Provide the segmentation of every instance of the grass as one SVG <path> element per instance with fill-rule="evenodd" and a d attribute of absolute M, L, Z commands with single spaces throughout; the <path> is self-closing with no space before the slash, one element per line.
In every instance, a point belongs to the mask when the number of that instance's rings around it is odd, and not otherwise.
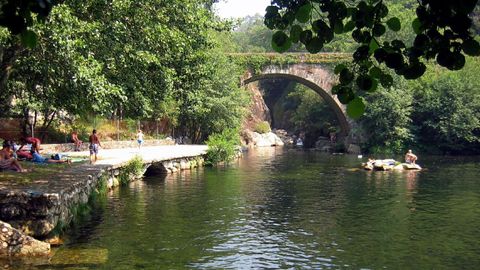
<path fill-rule="evenodd" d="M 30 162 L 24 161 L 19 162 L 23 168 L 31 171 L 25 173 L 21 173 L 8 170 L 4 171 L 0 171 L 0 183 L 13 182 L 19 184 L 28 184 L 32 183 L 36 181 L 48 179 L 62 171 L 66 170 L 70 168 L 78 166 L 85 163 L 85 161 L 80 162 L 76 162 L 72 164 L 63 163 L 59 164 L 54 163 L 46 164 L 41 164 Z"/>

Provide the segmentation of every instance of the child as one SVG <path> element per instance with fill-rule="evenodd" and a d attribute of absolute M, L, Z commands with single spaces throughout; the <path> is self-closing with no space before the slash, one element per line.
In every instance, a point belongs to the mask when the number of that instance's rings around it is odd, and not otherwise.
<path fill-rule="evenodd" d="M 139 129 L 137 135 L 136 134 L 137 138 L 138 147 L 140 150 L 144 140 L 143 137 L 144 139 L 144 135 L 142 131 L 142 130 Z"/>

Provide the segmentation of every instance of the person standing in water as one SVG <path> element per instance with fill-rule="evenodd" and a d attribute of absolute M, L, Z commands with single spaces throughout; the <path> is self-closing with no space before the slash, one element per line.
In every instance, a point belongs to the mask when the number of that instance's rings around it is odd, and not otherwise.
<path fill-rule="evenodd" d="M 99 138 L 98 138 L 96 129 L 94 129 L 89 137 L 89 141 L 90 145 L 89 147 L 90 153 L 90 164 L 92 164 L 96 163 L 97 159 L 98 151 L 101 146 Z"/>

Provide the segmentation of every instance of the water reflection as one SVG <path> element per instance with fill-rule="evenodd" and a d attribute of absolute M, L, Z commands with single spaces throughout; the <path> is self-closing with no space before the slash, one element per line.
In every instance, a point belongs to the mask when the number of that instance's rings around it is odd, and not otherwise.
<path fill-rule="evenodd" d="M 266 148 L 249 154 L 231 166 L 200 169 L 162 177 L 149 178 L 113 192 L 83 225 L 70 232 L 68 244 L 61 248 L 66 257 L 76 257 L 83 250 L 104 250 L 107 258 L 98 264 L 98 256 L 92 256 L 92 264 L 88 264 L 89 255 L 84 255 L 80 266 L 108 269 L 161 268 L 235 269 L 256 268 L 371 268 L 413 268 L 424 269 L 461 268 L 474 269 L 480 262 L 480 228 L 480 187 L 477 182 L 480 170 L 475 159 L 445 159 L 422 157 L 428 170 L 420 172 L 368 172 L 356 169 L 359 163 L 357 157 L 328 155 L 277 148 Z M 42 268 L 50 267 L 47 262 Z"/>

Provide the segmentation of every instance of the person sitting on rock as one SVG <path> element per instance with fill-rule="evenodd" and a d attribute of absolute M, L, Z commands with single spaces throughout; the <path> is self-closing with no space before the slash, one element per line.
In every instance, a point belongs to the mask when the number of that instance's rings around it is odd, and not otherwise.
<path fill-rule="evenodd" d="M 3 147 L 1 151 L 0 149 L 0 169 L 3 170 L 13 170 L 19 172 L 26 172 L 28 171 L 22 168 L 22 167 L 16 159 L 12 158 L 12 148 L 11 144 L 7 141 L 3 142 Z"/>
<path fill-rule="evenodd" d="M 78 138 L 78 133 L 75 131 L 73 131 L 71 135 L 72 144 L 73 142 L 74 144 L 74 151 L 80 151 L 80 146 L 81 146 L 83 142 Z"/>
<path fill-rule="evenodd" d="M 408 151 L 405 156 L 405 162 L 411 164 L 415 164 L 417 159 L 417 156 L 414 154 L 413 154 L 412 150 L 408 150 Z"/>

